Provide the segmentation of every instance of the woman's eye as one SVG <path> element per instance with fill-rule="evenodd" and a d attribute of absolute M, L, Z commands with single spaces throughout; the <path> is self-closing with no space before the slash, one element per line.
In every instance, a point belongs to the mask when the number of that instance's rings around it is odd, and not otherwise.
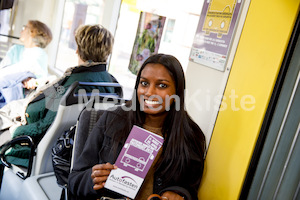
<path fill-rule="evenodd" d="M 166 88 L 168 86 L 166 84 L 160 83 L 159 86 L 161 88 Z"/>
<path fill-rule="evenodd" d="M 145 81 L 142 81 L 139 83 L 143 86 L 147 86 L 149 84 Z"/>

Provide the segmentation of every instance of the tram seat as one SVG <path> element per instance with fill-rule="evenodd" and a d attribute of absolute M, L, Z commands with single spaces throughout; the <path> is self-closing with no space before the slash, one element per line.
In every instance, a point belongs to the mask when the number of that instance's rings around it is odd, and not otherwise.
<path fill-rule="evenodd" d="M 30 137 L 28 136 L 17 138 L 11 141 L 11 145 L 24 143 L 31 147 L 31 154 L 29 160 L 29 164 L 28 168 L 23 168 L 6 162 L 4 153 L 1 150 L 1 160 L 6 166 L 3 174 L 3 178 L 0 193 L 0 199 L 8 199 L 12 200 L 17 199 L 31 200 L 52 199 L 59 199 L 62 189 L 57 185 L 55 176 L 53 170 L 51 152 L 51 150 L 57 139 L 63 132 L 67 130 L 77 122 L 80 113 L 84 107 L 88 107 L 95 103 L 104 110 L 116 104 L 114 99 L 121 99 L 118 97 L 122 97 L 122 87 L 117 83 L 104 83 L 106 82 L 97 83 L 75 82 L 68 89 L 66 93 L 62 98 L 54 121 L 36 148 L 35 147 Z M 74 93 L 79 85 L 91 86 L 93 85 L 105 87 L 114 87 L 118 89 L 116 94 L 107 93 L 105 94 L 101 93 L 94 94 L 96 93 L 87 94 L 88 98 L 88 101 L 78 102 L 78 95 Z M 103 97 L 99 99 L 103 99 L 107 100 L 107 104 L 97 100 L 97 97 Z"/>
<path fill-rule="evenodd" d="M 75 134 L 73 148 L 71 160 L 71 170 L 73 167 L 73 163 L 80 155 L 83 150 L 84 147 L 88 137 L 97 121 L 105 111 L 107 108 L 102 106 L 102 108 L 96 105 L 91 109 L 84 109 L 78 118 Z M 126 102 L 126 100 L 120 99 L 116 99 L 116 105 L 121 105 L 121 104 Z M 67 193 L 67 188 L 64 188 L 65 192 L 64 191 L 65 196 L 65 200 L 69 199 L 69 195 L 73 195 L 68 192 Z"/>
<path fill-rule="evenodd" d="M 73 161 L 77 158 L 78 158 L 83 149 L 84 146 L 86 141 L 94 126 L 97 121 L 101 116 L 104 113 L 105 109 L 94 108 L 90 110 L 84 109 L 80 115 L 78 119 L 77 126 L 74 139 L 74 143 L 73 147 L 72 158 L 71 169 L 73 166 Z"/>

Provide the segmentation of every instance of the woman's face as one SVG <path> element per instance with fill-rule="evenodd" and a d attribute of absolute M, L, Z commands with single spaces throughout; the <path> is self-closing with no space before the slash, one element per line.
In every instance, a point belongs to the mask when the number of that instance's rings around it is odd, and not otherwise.
<path fill-rule="evenodd" d="M 139 102 L 142 108 L 146 114 L 153 115 L 163 115 L 167 114 L 166 109 L 168 110 L 172 104 L 174 100 L 171 96 L 176 94 L 176 88 L 174 80 L 166 68 L 160 64 L 156 64 L 150 63 L 146 65 L 141 73 L 140 81 L 137 90 L 137 94 Z"/>
<path fill-rule="evenodd" d="M 28 41 L 31 37 L 31 35 L 30 26 L 28 22 L 26 26 L 25 24 L 22 28 L 20 39 L 20 41 L 24 43 L 24 42 Z"/>

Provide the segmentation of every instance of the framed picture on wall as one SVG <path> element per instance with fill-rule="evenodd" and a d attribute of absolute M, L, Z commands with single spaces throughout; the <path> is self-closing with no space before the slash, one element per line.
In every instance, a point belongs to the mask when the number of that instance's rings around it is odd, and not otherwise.
<path fill-rule="evenodd" d="M 190 60 L 197 63 L 222 71 L 224 71 L 227 60 L 228 54 L 231 44 L 232 39 L 234 35 L 235 28 L 239 14 L 242 2 L 242 0 L 205 0 L 203 6 L 193 44 L 191 50 L 190 56 Z"/>
<path fill-rule="evenodd" d="M 137 73 L 141 66 L 144 61 L 150 56 L 158 52 L 158 50 L 161 39 L 166 17 L 161 16 L 154 14 L 145 12 L 141 12 L 138 26 L 137 31 L 136 37 L 133 48 L 131 56 L 129 65 L 129 69 L 133 74 L 137 74 Z"/>

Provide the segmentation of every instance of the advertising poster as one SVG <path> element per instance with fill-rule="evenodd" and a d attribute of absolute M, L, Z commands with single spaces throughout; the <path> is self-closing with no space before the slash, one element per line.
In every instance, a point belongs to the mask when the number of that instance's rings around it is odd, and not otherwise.
<path fill-rule="evenodd" d="M 141 12 L 135 41 L 129 65 L 129 69 L 133 74 L 137 74 L 137 73 L 140 68 L 142 64 L 149 56 L 154 54 L 158 52 L 158 50 L 163 30 L 166 18 L 166 17 L 161 16 L 154 14 L 145 12 Z"/>
<path fill-rule="evenodd" d="M 200 17 L 199 23 L 197 29 L 191 51 L 190 56 L 190 60 L 221 71 L 224 71 L 229 49 L 231 44 L 231 41 L 233 37 L 235 27 L 240 10 L 242 2 L 242 0 L 205 0 Z"/>

